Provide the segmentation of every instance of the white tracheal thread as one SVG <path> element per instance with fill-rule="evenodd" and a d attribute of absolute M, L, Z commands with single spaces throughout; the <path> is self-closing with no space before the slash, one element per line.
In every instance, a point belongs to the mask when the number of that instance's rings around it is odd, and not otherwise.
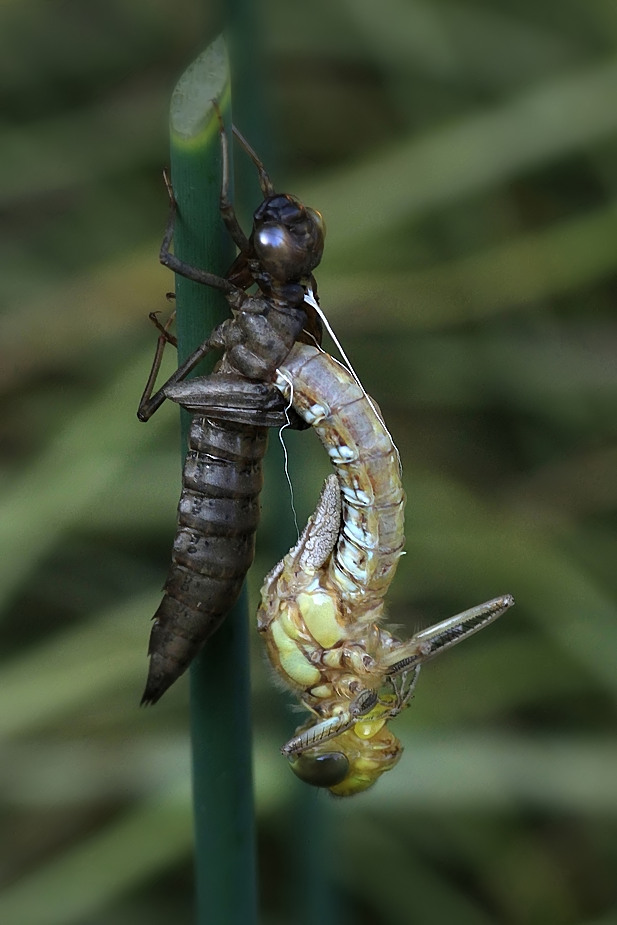
<path fill-rule="evenodd" d="M 399 452 L 391 435 L 379 410 L 374 403 L 371 397 L 367 394 L 361 381 L 355 372 L 351 363 L 337 337 L 325 314 L 317 302 L 310 287 L 305 294 L 304 301 L 315 309 L 322 321 L 339 352 L 344 362 L 341 364 L 351 375 L 361 390 L 368 403 L 380 422 L 391 441 L 399 464 L 399 471 L 403 471 Z M 317 344 L 318 349 L 323 352 L 322 348 Z M 333 358 L 333 362 L 338 362 Z"/>
<path fill-rule="evenodd" d="M 277 369 L 276 372 L 286 381 L 290 388 L 290 394 L 289 401 L 285 409 L 287 421 L 278 431 L 279 440 L 283 450 L 284 458 L 284 472 L 288 484 L 290 495 L 290 504 L 292 512 L 298 541 L 300 537 L 300 532 L 294 500 L 294 493 L 293 486 L 289 471 L 289 460 L 288 453 L 283 436 L 283 431 L 292 425 L 288 413 L 292 407 L 293 403 L 294 389 L 293 381 L 284 373 Z"/>

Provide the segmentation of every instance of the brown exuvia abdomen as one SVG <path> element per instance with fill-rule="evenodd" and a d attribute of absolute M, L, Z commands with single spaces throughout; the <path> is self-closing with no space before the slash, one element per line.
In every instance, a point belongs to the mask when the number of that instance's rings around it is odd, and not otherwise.
<path fill-rule="evenodd" d="M 178 508 L 178 527 L 172 553 L 172 564 L 164 587 L 165 595 L 155 615 L 149 643 L 150 667 L 142 703 L 154 703 L 185 670 L 209 637 L 213 634 L 237 599 L 246 573 L 254 558 L 255 533 L 259 518 L 259 495 L 262 485 L 262 462 L 267 443 L 267 429 L 225 421 L 220 424 L 206 417 L 195 416 L 191 424 L 183 476 L 183 488 Z"/>

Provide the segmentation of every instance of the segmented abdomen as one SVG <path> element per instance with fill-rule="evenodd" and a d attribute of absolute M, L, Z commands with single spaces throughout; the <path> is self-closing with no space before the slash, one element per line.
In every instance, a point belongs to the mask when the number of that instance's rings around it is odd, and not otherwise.
<path fill-rule="evenodd" d="M 296 411 L 314 428 L 325 447 L 335 468 L 342 496 L 342 528 L 329 569 L 331 579 L 342 593 L 356 623 L 376 619 L 374 608 L 380 608 L 387 589 L 393 578 L 404 543 L 404 496 L 398 453 L 375 404 L 341 364 L 317 348 L 297 343 L 277 372 L 277 386 L 293 404 Z"/>
<path fill-rule="evenodd" d="M 253 561 L 256 529 L 259 517 L 259 494 L 262 487 L 262 461 L 267 443 L 267 429 L 224 421 L 220 424 L 198 414 L 192 419 L 183 474 L 183 487 L 178 508 L 178 528 L 173 547 L 171 568 L 164 587 L 165 595 L 155 615 L 149 643 L 150 667 L 142 703 L 154 703 L 184 671 L 208 638 L 213 634 L 237 599 L 246 573 Z"/>

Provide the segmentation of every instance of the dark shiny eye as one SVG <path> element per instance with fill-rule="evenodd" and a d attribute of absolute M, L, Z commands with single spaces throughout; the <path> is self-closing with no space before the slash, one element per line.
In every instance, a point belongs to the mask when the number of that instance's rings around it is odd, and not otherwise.
<path fill-rule="evenodd" d="M 295 775 L 304 782 L 313 786 L 330 788 L 339 784 L 345 779 L 349 770 L 349 762 L 346 756 L 340 752 L 333 752 L 315 756 L 304 754 L 290 760 L 290 766 Z"/>
<path fill-rule="evenodd" d="M 255 248 L 262 260 L 268 259 L 273 254 L 291 248 L 293 244 L 291 237 L 285 227 L 280 225 L 265 225 L 256 232 L 254 239 Z"/>
<path fill-rule="evenodd" d="M 254 224 L 251 239 L 255 254 L 263 270 L 277 280 L 290 282 L 300 280 L 310 275 L 320 261 L 323 252 L 325 225 L 320 214 L 314 210 L 307 208 L 296 198 L 286 194 L 277 194 L 267 198 L 254 213 Z"/>

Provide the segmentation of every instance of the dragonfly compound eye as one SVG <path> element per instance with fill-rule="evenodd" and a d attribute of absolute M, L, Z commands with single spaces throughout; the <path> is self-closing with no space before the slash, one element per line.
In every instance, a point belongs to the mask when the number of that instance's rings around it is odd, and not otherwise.
<path fill-rule="evenodd" d="M 321 215 L 314 210 L 305 207 L 294 197 L 284 194 L 277 194 L 265 200 L 255 213 L 253 234 L 251 239 L 255 254 L 261 266 L 277 280 L 288 281 L 299 280 L 311 274 L 321 259 L 324 244 L 325 226 Z"/>
<path fill-rule="evenodd" d="M 349 762 L 346 756 L 341 752 L 332 752 L 318 755 L 301 754 L 290 759 L 290 766 L 295 775 L 304 782 L 313 786 L 330 788 L 342 783 L 349 771 Z"/>

